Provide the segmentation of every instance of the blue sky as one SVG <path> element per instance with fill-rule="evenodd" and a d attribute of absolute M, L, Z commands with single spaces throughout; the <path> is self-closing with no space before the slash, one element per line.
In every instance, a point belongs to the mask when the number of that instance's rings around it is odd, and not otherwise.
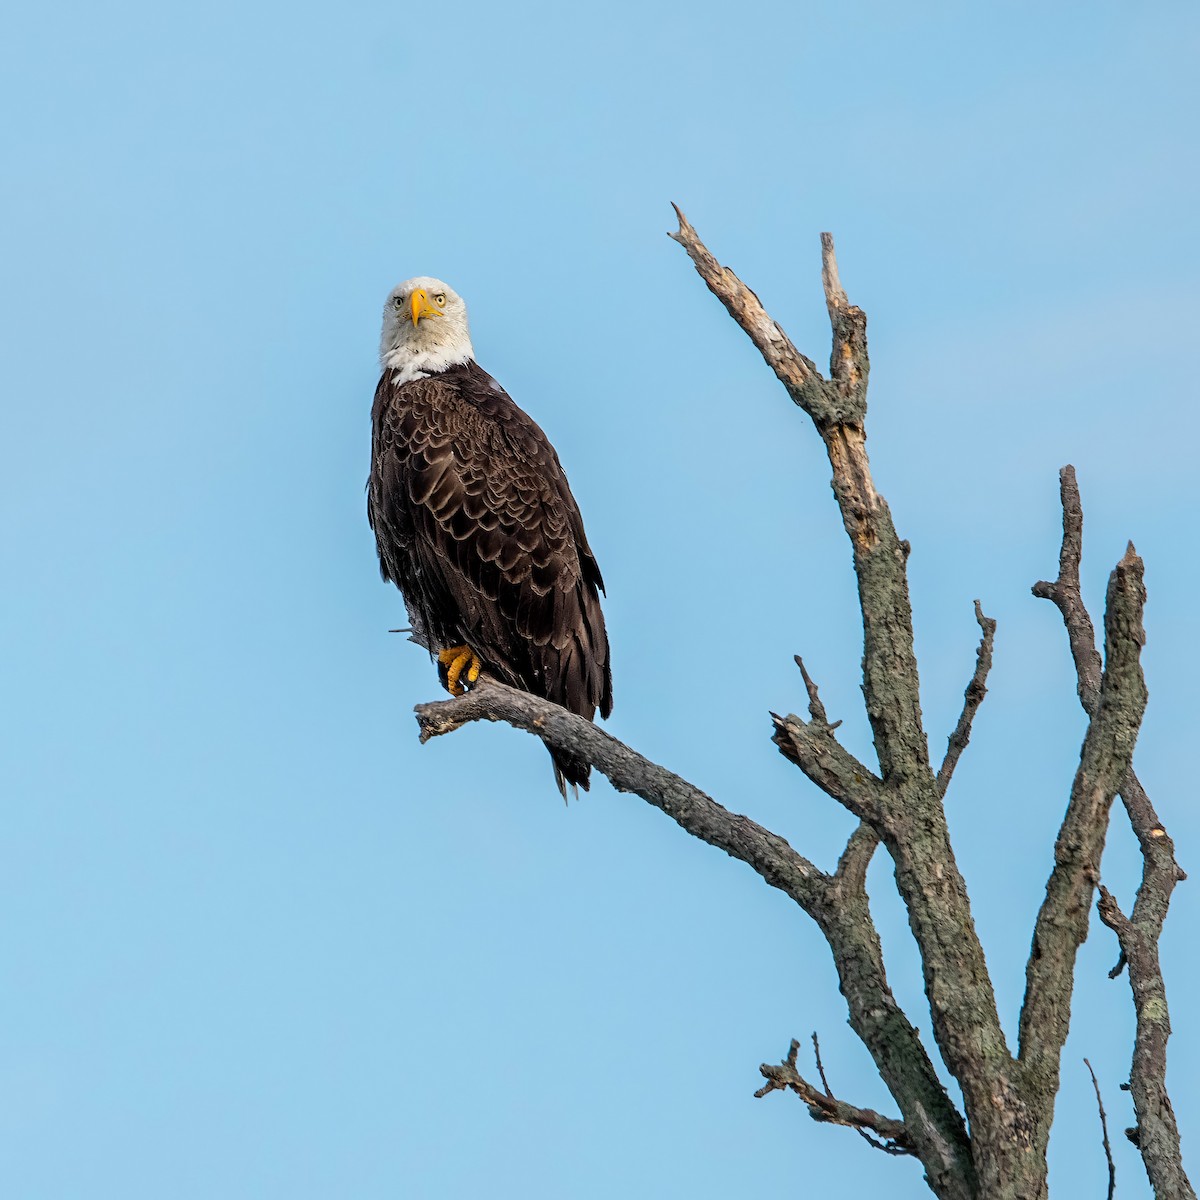
<path fill-rule="evenodd" d="M 673 199 L 813 358 L 827 355 L 817 233 L 835 231 L 845 287 L 872 319 L 871 445 L 876 478 L 907 538 L 929 742 L 940 756 L 975 658 L 974 597 L 1000 622 L 991 691 L 950 795 L 951 820 L 1009 1031 L 1015 1029 L 1027 945 L 1084 728 L 1058 614 L 1028 592 L 1058 561 L 1057 468 L 1075 463 L 1086 503 L 1085 589 L 1097 612 L 1107 574 L 1131 536 L 1147 561 L 1150 704 L 1137 765 L 1188 866 L 1200 869 L 1200 829 L 1193 794 L 1196 388 L 1190 357 L 1200 306 L 1195 134 L 1200 18 L 1193 6 L 631 3 L 600 5 L 59 5 L 11 12 L 0 52 L 6 282 L 0 304 L 9 393 L 0 410 L 0 531 L 6 551 L 0 898 L 0 1181 L 14 1198 L 718 1197 L 791 1188 L 920 1197 L 919 1170 L 812 1122 L 793 1098 L 753 1099 L 758 1065 L 818 1029 L 833 1087 L 850 1101 L 894 1111 L 848 1028 L 827 951 L 807 918 L 753 875 L 606 784 L 564 810 L 540 746 L 507 728 L 474 728 L 420 748 L 410 708 L 438 693 L 427 658 L 387 630 L 404 621 L 399 596 L 379 582 L 363 500 L 380 305 L 393 283 L 418 273 L 442 276 L 469 300 L 477 354 L 559 446 L 606 577 L 615 669 L 614 733 L 830 865 L 851 824 L 770 745 L 768 711 L 803 707 L 793 653 L 803 653 L 852 749 L 871 760 L 857 677 L 861 646 L 848 553 L 817 438 L 666 236 Z M 1116 948 L 1093 919 L 1054 1133 L 1052 1185 L 1060 1195 L 1098 1195 L 1104 1172 L 1084 1055 L 1104 1084 L 1124 1198 L 1149 1195 L 1140 1165 L 1122 1137 L 1131 1024 L 1127 985 L 1105 980 Z M 1200 1140 L 1195 883 L 1179 888 L 1163 949 L 1175 1019 L 1171 1079 L 1187 1149 Z M 870 883 L 894 985 L 917 1025 L 929 1028 L 905 920 L 881 856 Z M 1105 878 L 1127 904 L 1139 864 L 1119 816 L 1104 861 Z"/>

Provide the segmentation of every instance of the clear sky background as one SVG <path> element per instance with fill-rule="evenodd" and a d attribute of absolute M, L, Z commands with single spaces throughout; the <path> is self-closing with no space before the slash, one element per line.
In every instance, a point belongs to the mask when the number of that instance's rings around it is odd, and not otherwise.
<path fill-rule="evenodd" d="M 759 1066 L 818 1029 L 833 1088 L 854 1103 L 895 1110 L 848 1027 L 827 949 L 807 917 L 755 875 L 605 783 L 564 809 L 541 745 L 509 728 L 472 728 L 420 748 L 410 709 L 440 692 L 426 656 L 387 630 L 405 622 L 400 596 L 379 581 L 363 504 L 380 309 L 390 287 L 415 273 L 444 277 L 469 301 L 478 358 L 545 427 L 565 462 L 606 578 L 615 667 L 614 733 L 831 866 L 852 823 L 774 750 L 767 712 L 804 710 L 793 654 L 803 652 L 850 747 L 873 762 L 858 682 L 861 638 L 848 553 L 819 440 L 665 234 L 674 200 L 813 358 L 828 355 L 817 233 L 835 231 L 845 287 L 871 318 L 870 446 L 877 481 L 907 539 L 928 736 L 939 761 L 975 659 L 974 597 L 1000 622 L 991 688 L 948 804 L 1008 1031 L 1015 1031 L 1025 958 L 1084 729 L 1059 614 L 1028 588 L 1057 569 L 1059 466 L 1076 464 L 1086 506 L 1085 589 L 1097 616 L 1107 575 L 1131 537 L 1147 561 L 1150 705 L 1136 763 L 1188 866 L 1200 872 L 1195 784 L 1197 328 L 1200 306 L 1196 130 L 1200 20 L 1195 5 L 779 3 L 150 4 L 121 1 L 14 8 L 0 44 L 4 393 L 0 417 L 0 534 L 4 546 L 0 885 L 0 1189 L 15 1200 L 469 1197 L 925 1196 L 918 1168 L 812 1122 L 795 1097 L 754 1098 Z M 1132 1009 L 1111 934 L 1092 918 L 1054 1133 L 1051 1186 L 1062 1197 L 1103 1194 L 1104 1166 L 1085 1054 L 1104 1085 L 1124 1200 L 1150 1194 L 1125 1138 Z M 1170 1079 L 1193 1170 L 1200 1168 L 1199 885 L 1179 888 L 1163 948 L 1175 1024 Z M 870 880 L 894 986 L 917 1025 L 929 1029 L 916 964 L 882 853 Z M 1105 880 L 1129 903 L 1139 863 L 1119 813 L 1104 861 Z"/>

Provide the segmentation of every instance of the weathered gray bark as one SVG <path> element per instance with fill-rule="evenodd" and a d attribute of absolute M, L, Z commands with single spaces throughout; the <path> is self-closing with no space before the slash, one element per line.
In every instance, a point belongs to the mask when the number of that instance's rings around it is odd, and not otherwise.
<path fill-rule="evenodd" d="M 1174 845 L 1132 767 L 1121 782 L 1120 793 L 1143 856 L 1143 876 L 1130 917 L 1125 916 L 1114 897 L 1102 886 L 1098 909 L 1101 920 L 1117 935 L 1122 955 L 1111 975 L 1114 979 L 1127 964 L 1137 1020 L 1129 1085 L 1138 1125 L 1126 1133 L 1139 1149 L 1156 1197 L 1173 1200 L 1196 1200 L 1183 1167 L 1179 1131 L 1166 1086 L 1167 1047 L 1170 1025 L 1165 988 L 1158 957 L 1158 942 L 1176 883 L 1187 878 L 1175 860 Z M 1095 647 L 1093 626 L 1081 596 L 1079 571 L 1082 552 L 1082 508 L 1074 470 L 1068 466 L 1060 473 L 1064 531 L 1058 580 L 1034 585 L 1034 595 L 1051 600 L 1062 613 L 1077 671 L 1079 699 L 1088 715 L 1094 714 L 1100 699 L 1100 659 Z"/>
<path fill-rule="evenodd" d="M 899 1120 L 836 1099 L 798 1074 L 795 1042 L 782 1064 L 762 1066 L 767 1091 L 788 1090 L 801 1095 L 815 1119 L 854 1126 L 921 1160 L 934 1195 L 952 1199 L 1035 1200 L 1046 1195 L 1046 1149 L 1069 1020 L 1076 954 L 1086 934 L 1112 800 L 1120 788 L 1137 827 L 1153 810 L 1131 806 L 1133 749 L 1147 697 L 1139 660 L 1142 643 L 1142 564 L 1131 548 L 1112 574 L 1105 617 L 1106 651 L 1102 668 L 1088 617 L 1067 620 L 1089 726 L 1033 939 L 1018 1055 L 1011 1053 L 999 1022 L 993 988 L 949 835 L 942 802 L 985 691 L 996 626 L 975 606 L 983 636 L 962 712 L 939 772 L 932 769 L 922 717 L 906 570 L 908 550 L 873 482 L 866 447 L 867 348 L 865 315 L 848 301 L 839 279 L 831 236 L 822 234 L 823 283 L 834 338 L 828 379 L 802 354 L 733 272 L 717 263 L 678 209 L 679 231 L 670 235 L 686 249 L 703 280 L 750 337 L 795 402 L 811 418 L 830 458 L 833 491 L 852 547 L 864 631 L 863 688 L 879 769 L 873 772 L 841 746 L 802 662 L 810 716 L 775 716 L 773 739 L 783 754 L 861 822 L 833 874 L 823 872 L 775 834 L 723 806 L 582 719 L 548 703 L 485 678 L 463 698 L 418 706 L 422 741 L 480 719 L 505 721 L 591 763 L 619 789 L 643 796 L 694 835 L 745 862 L 814 918 L 829 943 L 853 1027 L 871 1054 L 901 1114 Z M 1138 1108 L 1141 1145 L 1164 1146 L 1184 1177 L 1165 1088 L 1165 1000 L 1159 1003 L 1156 943 L 1166 909 L 1161 831 L 1147 830 L 1147 874 L 1158 882 L 1142 886 L 1131 922 L 1106 900 L 1101 915 L 1118 932 L 1138 1002 L 1139 1039 L 1147 1084 Z M 963 1093 L 965 1113 L 959 1113 L 940 1084 L 921 1038 L 890 992 L 865 889 L 866 869 L 879 841 L 888 851 L 919 952 L 936 1046 Z M 1061 570 L 1059 584 L 1038 586 L 1075 604 Z"/>
<path fill-rule="evenodd" d="M 1144 639 L 1141 617 L 1145 599 L 1141 562 L 1131 546 L 1110 577 L 1106 615 L 1106 662 L 1066 814 L 1055 847 L 1055 862 L 1036 923 L 1026 977 L 1026 993 L 1020 1019 L 1020 1060 L 1035 1121 L 1035 1146 L 1044 1157 L 1058 1089 L 1061 1054 L 1068 1033 L 1076 954 L 1087 935 L 1089 910 L 1099 882 L 1101 859 L 1112 801 L 1122 780 L 1131 769 L 1133 745 L 1148 696 L 1138 660 Z"/>

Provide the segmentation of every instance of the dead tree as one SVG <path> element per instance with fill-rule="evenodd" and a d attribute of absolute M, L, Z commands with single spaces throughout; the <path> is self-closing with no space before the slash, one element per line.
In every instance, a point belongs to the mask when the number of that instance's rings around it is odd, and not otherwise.
<path fill-rule="evenodd" d="M 866 448 L 868 361 L 865 315 L 841 288 L 832 237 L 822 233 L 823 285 L 834 338 L 828 378 L 798 349 L 733 271 L 718 264 L 678 208 L 679 230 L 670 235 L 686 250 L 701 277 L 752 341 L 824 442 L 833 472 L 833 490 L 852 549 L 864 630 L 863 690 L 879 766 L 873 771 L 842 747 L 804 664 L 796 658 L 808 693 L 808 717 L 773 715 L 773 740 L 783 755 L 859 821 L 833 873 L 823 872 L 781 837 L 738 814 L 576 715 L 486 678 L 461 698 L 417 706 L 422 741 L 481 719 L 506 722 L 593 764 L 619 790 L 637 794 L 675 820 L 684 830 L 740 859 L 796 902 L 817 924 L 830 946 L 852 1027 L 870 1054 L 899 1111 L 898 1119 L 842 1101 L 799 1074 L 796 1041 L 781 1064 L 760 1067 L 766 1083 L 758 1095 L 784 1089 L 800 1096 L 814 1119 L 854 1127 L 882 1148 L 920 1159 L 930 1191 L 944 1200 L 1034 1200 L 1047 1195 L 1047 1147 L 1070 1017 L 1075 964 L 1098 890 L 1100 920 L 1116 934 L 1136 1008 L 1135 1045 L 1129 1083 L 1138 1123 L 1129 1135 L 1140 1150 L 1156 1198 L 1195 1198 L 1182 1166 L 1179 1136 L 1165 1084 L 1168 1015 L 1157 945 L 1175 882 L 1184 879 L 1169 839 L 1131 765 L 1147 694 L 1139 659 L 1143 640 L 1143 564 L 1131 545 L 1110 576 L 1105 615 L 1103 661 L 1079 590 L 1082 514 L 1073 468 L 1061 471 L 1063 531 L 1058 578 L 1032 588 L 1060 609 L 1077 669 L 1079 698 L 1090 720 L 1031 944 L 1016 1052 L 1008 1045 L 946 822 L 943 801 L 986 690 L 996 624 L 975 605 L 982 636 L 962 712 L 938 770 L 931 762 L 920 706 L 906 563 L 910 546 L 898 536 L 888 506 L 873 484 Z M 919 953 L 937 1053 L 963 1092 L 961 1113 L 940 1082 L 927 1047 L 891 992 L 865 886 L 868 865 L 880 842 L 889 854 Z M 1141 846 L 1145 871 L 1129 916 L 1100 884 L 1100 863 L 1113 802 L 1119 793 Z"/>

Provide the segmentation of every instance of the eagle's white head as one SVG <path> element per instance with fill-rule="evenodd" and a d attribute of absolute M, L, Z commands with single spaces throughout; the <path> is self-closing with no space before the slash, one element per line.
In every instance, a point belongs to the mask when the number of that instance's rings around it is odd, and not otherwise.
<path fill-rule="evenodd" d="M 432 277 L 416 277 L 400 284 L 391 291 L 385 303 L 380 350 L 382 368 L 396 371 L 395 382 L 402 384 L 471 360 L 473 352 L 469 334 L 466 306 L 462 298 L 443 282 Z"/>

